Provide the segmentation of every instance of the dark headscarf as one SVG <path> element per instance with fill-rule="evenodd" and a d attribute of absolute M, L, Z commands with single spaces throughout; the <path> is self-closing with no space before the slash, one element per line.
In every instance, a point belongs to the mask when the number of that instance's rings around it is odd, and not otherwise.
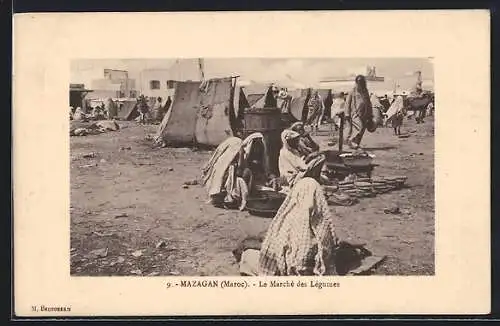
<path fill-rule="evenodd" d="M 372 106 L 369 93 L 367 87 L 366 78 L 362 75 L 358 75 L 355 79 L 355 86 L 353 90 L 353 96 L 358 93 L 362 100 L 362 109 L 361 113 L 362 117 L 362 120 L 367 121 L 371 119 L 372 115 Z"/>
<path fill-rule="evenodd" d="M 366 80 L 364 76 L 362 75 L 357 75 L 355 79 L 355 88 L 361 93 L 366 93 L 368 96 L 368 92 Z"/>

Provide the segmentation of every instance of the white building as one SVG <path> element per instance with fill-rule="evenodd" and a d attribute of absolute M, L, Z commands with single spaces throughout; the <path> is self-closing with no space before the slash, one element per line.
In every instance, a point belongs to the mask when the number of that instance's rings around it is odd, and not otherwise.
<path fill-rule="evenodd" d="M 137 95 L 135 80 L 130 78 L 127 70 L 104 69 L 104 78 L 98 79 L 93 79 L 91 83 L 92 88 L 95 90 L 92 95 L 92 98 L 121 98 L 136 97 Z"/>
<path fill-rule="evenodd" d="M 139 93 L 149 97 L 161 97 L 165 99 L 169 96 L 172 96 L 175 88 L 175 81 L 197 81 L 201 80 L 201 76 L 198 61 L 198 59 L 186 60 L 179 60 L 169 68 L 163 69 L 145 69 L 140 72 L 138 78 L 137 89 Z"/>

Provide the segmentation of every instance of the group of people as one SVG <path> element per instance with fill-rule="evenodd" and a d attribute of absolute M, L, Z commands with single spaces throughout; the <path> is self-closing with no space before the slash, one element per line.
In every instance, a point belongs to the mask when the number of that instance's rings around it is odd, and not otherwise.
<path fill-rule="evenodd" d="M 319 146 L 305 129 L 307 125 L 313 125 L 312 131 L 317 130 L 321 110 L 319 93 L 315 92 L 312 96 L 313 100 L 308 102 L 310 117 L 306 122 L 296 122 L 281 133 L 282 147 L 278 157 L 279 176 L 267 173 L 266 167 L 267 149 L 264 137 L 261 133 L 254 133 L 243 140 L 236 137 L 229 138 L 218 147 L 203 169 L 203 183 L 208 193 L 210 203 L 220 207 L 235 207 L 244 210 L 248 200 L 258 189 L 258 185 L 267 186 L 287 195 L 274 217 L 258 250 L 251 249 L 244 251 L 241 257 L 241 264 L 252 265 L 247 275 L 267 275 L 274 276 L 297 275 L 327 275 L 335 272 L 335 251 L 341 243 L 336 235 L 332 217 L 322 185 L 329 182 L 325 169 L 326 158 Z M 348 144 L 353 148 L 358 148 L 366 130 L 373 131 L 374 125 L 380 117 L 379 110 L 375 114 L 364 76 L 356 76 L 355 86 L 350 94 L 339 94 L 334 101 L 332 115 L 345 114 Z"/>
<path fill-rule="evenodd" d="M 355 78 L 355 86 L 349 94 L 342 92 L 333 95 L 333 102 L 331 108 L 331 115 L 328 119 L 337 132 L 343 120 L 347 125 L 347 144 L 354 149 L 359 147 L 367 125 L 372 120 L 372 109 L 365 78 L 361 74 Z M 313 133 L 317 133 L 325 115 L 325 106 L 324 101 L 316 89 L 311 95 L 307 103 L 307 115 L 306 124 Z M 341 119 L 345 116 L 345 120 Z"/>
<path fill-rule="evenodd" d="M 395 136 L 401 135 L 401 129 L 404 119 L 407 114 L 407 103 L 406 94 L 400 95 L 396 95 L 390 99 L 387 94 L 379 100 L 376 95 L 368 91 L 366 79 L 362 74 L 355 77 L 355 85 L 352 90 L 348 93 L 341 92 L 337 94 L 333 94 L 333 102 L 331 108 L 331 114 L 329 121 L 336 132 L 340 129 L 342 123 L 345 123 L 347 128 L 344 141 L 350 148 L 355 149 L 360 148 L 361 142 L 366 131 L 374 131 L 376 127 L 384 125 L 393 127 Z M 324 119 L 325 105 L 318 91 L 314 91 L 311 96 L 307 104 L 308 113 L 307 117 L 306 124 L 313 133 L 318 131 L 321 123 Z M 432 115 L 434 110 L 434 100 L 430 100 L 425 108 L 416 109 L 416 123 L 424 123 L 424 118 L 427 114 Z M 423 92 L 421 83 L 417 83 L 415 88 L 410 95 L 413 97 L 422 97 Z M 390 111 L 390 117 L 385 113 Z"/>
<path fill-rule="evenodd" d="M 319 150 L 319 146 L 305 130 L 303 122 L 296 122 L 289 128 L 284 130 L 281 135 L 282 147 L 279 154 L 278 164 L 279 168 L 279 176 L 273 174 L 270 167 L 268 146 L 262 133 L 256 132 L 243 139 L 236 137 L 230 137 L 220 144 L 202 170 L 204 184 L 208 192 L 210 202 L 217 206 L 234 207 L 238 206 L 240 210 L 244 210 L 248 198 L 262 186 L 271 187 L 277 191 L 287 192 L 300 178 L 312 175 L 322 179 L 327 182 L 326 177 L 322 174 L 325 157 Z"/>
<path fill-rule="evenodd" d="M 80 121 L 95 120 L 111 120 L 117 117 L 121 104 L 116 103 L 112 98 L 108 98 L 102 103 L 92 106 L 88 103 L 86 107 L 90 108 L 90 112 L 87 113 L 80 107 L 75 108 L 70 106 L 69 114 L 70 120 Z M 141 123 L 156 122 L 161 122 L 170 107 L 172 101 L 170 95 L 164 103 L 162 97 L 154 98 L 148 98 L 142 95 L 137 98 L 137 110 L 138 114 L 137 121 Z"/>
<path fill-rule="evenodd" d="M 209 202 L 218 207 L 245 209 L 248 200 L 262 186 L 284 193 L 286 197 L 273 219 L 264 239 L 257 259 L 253 262 L 258 266 L 256 275 L 326 275 L 332 273 L 333 263 L 333 253 L 339 242 L 334 231 L 332 217 L 321 185 L 328 180 L 323 173 L 325 157 L 320 151 L 319 146 L 305 130 L 303 122 L 297 122 L 281 133 L 282 147 L 279 156 L 279 177 L 269 172 L 267 158 L 269 157 L 265 139 L 261 133 L 254 133 L 243 139 L 231 136 L 218 147 L 202 170 L 202 180 L 209 197 Z M 248 261 L 250 252 L 244 252 L 243 259 Z"/>
<path fill-rule="evenodd" d="M 245 209 L 249 199 L 264 187 L 286 194 L 285 198 L 272 220 L 258 249 L 254 248 L 243 250 L 240 265 L 246 265 L 244 275 L 264 275 L 275 276 L 298 275 L 328 275 L 335 272 L 335 251 L 344 243 L 339 240 L 335 232 L 334 223 L 322 185 L 329 182 L 325 169 L 326 158 L 319 146 L 305 129 L 308 124 L 313 132 L 318 129 L 324 110 L 320 94 L 315 92 L 308 103 L 309 115 L 306 122 L 295 122 L 281 133 L 282 146 L 278 158 L 279 176 L 269 173 L 268 150 L 265 138 L 262 133 L 254 133 L 243 139 L 231 136 L 218 147 L 202 170 L 202 182 L 208 192 L 209 202 L 218 207 Z M 347 144 L 352 148 L 359 149 L 365 130 L 372 131 L 381 123 L 382 116 L 385 111 L 377 98 L 369 94 L 364 76 L 356 76 L 355 86 L 349 94 L 342 93 L 334 98 L 332 116 L 338 117 L 343 113 L 347 127 Z M 397 109 L 391 118 L 397 125 L 399 117 L 404 113 L 404 100 L 401 95 L 388 104 Z M 337 120 L 336 124 L 339 128 L 341 121 Z"/>
<path fill-rule="evenodd" d="M 137 100 L 138 111 L 139 115 L 137 121 L 141 123 L 154 122 L 162 122 L 163 118 L 169 109 L 172 102 L 170 95 L 167 99 L 164 104 L 162 97 L 152 98 L 148 98 L 141 94 Z"/>
<path fill-rule="evenodd" d="M 345 117 L 345 122 L 347 126 L 346 142 L 351 148 L 355 149 L 359 148 L 363 136 L 367 128 L 371 129 L 373 117 L 373 110 L 369 93 L 368 91 L 365 76 L 359 75 L 355 79 L 355 85 L 351 92 L 347 94 L 343 92 L 334 95 L 331 112 L 330 120 L 335 128 L 335 131 L 339 129 L 342 122 L 342 117 Z M 324 102 L 316 89 L 311 96 L 307 104 L 308 112 L 308 116 L 306 122 L 312 132 L 317 132 L 324 117 L 325 107 Z"/>
<path fill-rule="evenodd" d="M 70 120 L 81 121 L 85 121 L 92 120 L 96 121 L 101 120 L 111 120 L 115 118 L 118 114 L 119 103 L 118 104 L 110 98 L 103 102 L 103 103 L 92 106 L 88 100 L 85 106 L 90 109 L 88 113 L 80 107 L 75 108 L 71 106 L 69 108 L 69 112 Z"/>

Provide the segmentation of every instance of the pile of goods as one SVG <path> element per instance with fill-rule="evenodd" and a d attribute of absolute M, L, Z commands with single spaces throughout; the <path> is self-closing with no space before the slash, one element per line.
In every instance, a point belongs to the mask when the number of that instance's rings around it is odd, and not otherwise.
<path fill-rule="evenodd" d="M 70 129 L 70 136 L 81 136 L 94 135 L 104 133 L 110 131 L 116 131 L 120 129 L 120 126 L 115 121 L 111 120 L 101 120 L 103 121 L 91 122 L 92 123 L 76 121 L 71 122 Z"/>
<path fill-rule="evenodd" d="M 376 177 L 372 178 L 372 185 L 374 190 L 378 193 L 384 193 L 398 189 L 402 188 L 408 177 L 404 176 L 395 176 L 393 177 Z"/>
<path fill-rule="evenodd" d="M 376 195 L 385 193 L 402 188 L 407 180 L 407 176 L 395 176 L 379 177 L 365 178 L 349 176 L 344 181 L 339 181 L 337 185 L 333 185 L 323 186 L 326 195 L 331 203 L 335 205 L 352 205 L 355 201 L 350 201 L 347 197 L 355 199 L 360 198 L 375 197 Z M 342 197 L 341 201 L 337 200 L 338 196 Z"/>
<path fill-rule="evenodd" d="M 359 150 L 356 151 L 351 153 L 344 153 L 339 155 L 340 159 L 341 158 L 345 165 L 354 167 L 359 166 L 368 166 L 373 163 L 372 162 L 375 157 L 375 155 Z"/>

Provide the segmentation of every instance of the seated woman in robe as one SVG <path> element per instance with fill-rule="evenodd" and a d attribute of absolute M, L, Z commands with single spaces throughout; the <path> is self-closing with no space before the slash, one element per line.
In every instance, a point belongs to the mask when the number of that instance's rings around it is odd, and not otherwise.
<path fill-rule="evenodd" d="M 258 270 L 258 275 L 281 276 L 298 275 L 296 276 L 328 275 L 334 273 L 333 254 L 339 241 L 335 233 L 331 214 L 321 186 L 315 178 L 306 177 L 299 180 L 288 195 L 270 224 L 260 250 Z"/>
<path fill-rule="evenodd" d="M 284 130 L 281 135 L 282 144 L 282 148 L 280 151 L 278 163 L 279 163 L 279 168 L 280 176 L 282 176 L 287 185 L 291 187 L 293 186 L 293 182 L 298 173 L 306 171 L 307 165 L 304 160 L 302 154 L 299 149 L 299 140 L 300 136 L 297 132 L 290 130 Z"/>
<path fill-rule="evenodd" d="M 247 185 L 243 179 L 237 175 L 237 170 L 242 140 L 236 137 L 230 137 L 220 144 L 214 152 L 209 160 L 202 169 L 202 184 L 207 191 L 209 198 L 209 202 L 218 207 L 231 206 L 239 205 L 239 209 L 244 210 L 248 193 L 248 189 Z"/>
<path fill-rule="evenodd" d="M 250 194 L 254 193 L 258 185 L 265 185 L 268 181 L 267 171 L 268 163 L 268 154 L 263 134 L 259 133 L 253 133 L 246 138 L 242 143 L 240 151 L 238 167 L 238 175 L 244 179 L 248 186 Z"/>
<path fill-rule="evenodd" d="M 318 152 L 314 152 L 307 155 L 300 151 L 300 134 L 290 129 L 283 131 L 281 137 L 283 145 L 282 149 L 280 150 L 279 161 L 279 170 L 280 174 L 284 179 L 286 185 L 293 187 L 294 183 L 297 178 L 308 176 L 312 174 L 318 174 L 320 179 L 324 179 L 321 175 L 326 157 L 322 154 Z"/>
<path fill-rule="evenodd" d="M 219 145 L 203 169 L 203 184 L 207 190 L 211 203 L 217 206 L 222 206 L 231 207 L 238 206 L 240 210 L 245 209 L 246 203 L 250 192 L 254 191 L 257 184 L 263 184 L 267 181 L 264 167 L 266 163 L 267 153 L 263 140 L 263 135 L 258 132 L 249 136 L 243 141 L 239 138 L 235 137 L 231 137 Z"/>
<path fill-rule="evenodd" d="M 296 185 L 287 196 L 264 235 L 250 238 L 233 252 L 240 265 L 240 275 L 249 276 L 311 276 L 346 275 L 350 271 L 362 265 L 364 259 L 372 255 L 370 251 L 365 248 L 365 244 L 358 244 L 341 241 L 336 235 L 333 215 L 330 211 L 322 189 L 317 179 L 309 177 L 298 180 Z"/>

